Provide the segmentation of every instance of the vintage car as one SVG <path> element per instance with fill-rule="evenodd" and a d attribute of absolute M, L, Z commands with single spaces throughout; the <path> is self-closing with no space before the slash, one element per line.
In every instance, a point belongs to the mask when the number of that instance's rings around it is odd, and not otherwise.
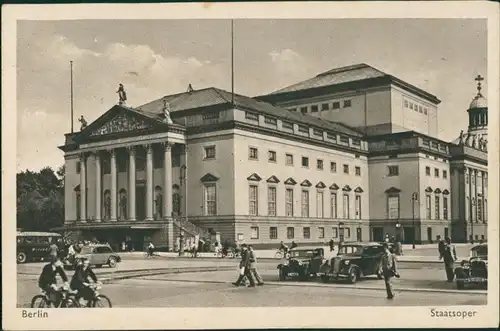
<path fill-rule="evenodd" d="M 369 243 L 353 242 L 351 243 L 344 243 L 340 248 L 336 256 L 322 264 L 318 273 L 324 283 L 330 280 L 337 280 L 341 279 L 353 284 L 360 278 L 372 275 L 376 275 L 380 279 L 384 278 L 381 267 L 381 258 L 384 252 L 383 243 Z M 392 244 L 389 244 L 391 249 L 393 249 Z"/>
<path fill-rule="evenodd" d="M 323 247 L 315 246 L 301 246 L 291 249 L 285 261 L 277 266 L 280 281 L 296 278 L 300 280 L 307 280 L 316 276 L 319 271 L 320 267 L 326 260 L 325 253 L 329 255 L 329 250 Z"/>
<path fill-rule="evenodd" d="M 488 249 L 487 244 L 480 244 L 474 246 L 470 249 L 470 253 L 469 260 L 463 260 L 460 266 L 456 268 L 454 272 L 456 277 L 456 281 L 457 289 L 463 289 L 467 286 L 465 285 L 474 284 L 487 287 L 488 271 Z"/>
<path fill-rule="evenodd" d="M 96 267 L 102 267 L 103 265 L 107 265 L 112 268 L 116 267 L 117 263 L 121 262 L 121 258 L 118 254 L 114 253 L 109 245 L 101 244 L 92 244 L 94 245 L 83 246 L 80 252 L 76 254 L 73 258 L 64 260 L 64 269 L 74 269 L 81 259 L 86 258 L 90 260 L 90 265 L 94 265 Z"/>

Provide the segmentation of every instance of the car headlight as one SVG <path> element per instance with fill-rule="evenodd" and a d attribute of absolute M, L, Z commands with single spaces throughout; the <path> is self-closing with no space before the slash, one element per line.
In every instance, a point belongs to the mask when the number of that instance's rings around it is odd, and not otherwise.
<path fill-rule="evenodd" d="M 298 261 L 298 265 L 302 265 L 303 263 L 300 261 Z"/>
<path fill-rule="evenodd" d="M 348 265 L 350 261 L 348 260 L 344 260 L 344 264 L 347 265 Z"/>

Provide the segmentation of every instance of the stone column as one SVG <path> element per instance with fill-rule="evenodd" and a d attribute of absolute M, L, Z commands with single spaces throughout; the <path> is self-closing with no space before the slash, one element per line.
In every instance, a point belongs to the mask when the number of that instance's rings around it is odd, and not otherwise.
<path fill-rule="evenodd" d="M 129 188 L 128 192 L 129 192 L 128 206 L 129 210 L 129 220 L 133 221 L 136 220 L 136 177 L 135 154 L 135 147 L 133 146 L 128 147 L 129 157 Z"/>
<path fill-rule="evenodd" d="M 97 222 L 101 222 L 101 212 L 102 208 L 101 203 L 101 196 L 102 192 L 101 187 L 101 161 L 99 151 L 95 151 L 95 158 L 96 180 L 96 189 L 95 194 L 96 202 L 95 209 L 96 207 L 95 216 L 95 221 Z"/>
<path fill-rule="evenodd" d="M 81 154 L 80 157 L 80 222 L 85 223 L 87 218 L 86 207 L 86 159 L 85 154 Z"/>
<path fill-rule="evenodd" d="M 147 145 L 146 166 L 146 220 L 150 221 L 153 220 L 153 153 L 152 144 Z"/>
<path fill-rule="evenodd" d="M 113 149 L 109 151 L 111 156 L 110 161 L 111 159 L 110 165 L 111 169 L 110 173 L 111 179 L 111 188 L 110 192 L 111 204 L 111 210 L 110 221 L 117 221 L 117 178 L 116 155 L 116 151 Z"/>
<path fill-rule="evenodd" d="M 164 145 L 164 185 L 163 183 L 164 189 L 164 195 L 163 208 L 165 217 L 172 217 L 172 184 L 173 186 L 172 179 L 172 159 L 171 154 L 172 144 L 165 142 Z"/>

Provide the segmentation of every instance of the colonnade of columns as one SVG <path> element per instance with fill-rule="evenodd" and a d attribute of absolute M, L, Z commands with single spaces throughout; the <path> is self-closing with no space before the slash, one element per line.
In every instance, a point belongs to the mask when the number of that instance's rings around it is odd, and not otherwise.
<path fill-rule="evenodd" d="M 163 186 L 164 190 L 163 195 L 163 216 L 171 217 L 172 213 L 172 163 L 171 152 L 172 144 L 167 142 L 160 143 L 163 147 L 164 161 Z M 129 159 L 128 166 L 128 220 L 132 221 L 136 220 L 136 146 L 131 146 L 127 148 Z M 145 146 L 146 150 L 146 221 L 153 220 L 153 186 L 153 149 L 151 144 Z M 117 209 L 118 205 L 117 188 L 117 170 L 116 149 L 109 149 L 110 159 L 110 175 L 111 179 L 110 188 L 110 221 L 117 221 Z M 102 218 L 101 214 L 102 204 L 101 200 L 102 194 L 101 155 L 101 151 L 93 151 L 96 172 L 95 181 L 95 222 L 101 222 Z M 87 186 L 86 180 L 87 180 L 86 157 L 82 154 L 80 158 L 80 218 L 83 223 L 87 220 L 86 191 Z"/>

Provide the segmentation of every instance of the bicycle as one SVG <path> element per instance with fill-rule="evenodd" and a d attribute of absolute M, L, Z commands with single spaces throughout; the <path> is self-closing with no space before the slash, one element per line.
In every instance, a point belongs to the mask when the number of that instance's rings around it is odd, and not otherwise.
<path fill-rule="evenodd" d="M 155 252 L 151 253 L 149 251 L 145 251 L 147 252 L 144 252 L 144 256 L 146 259 L 151 258 L 153 258 L 160 257 L 159 253 Z"/>
<path fill-rule="evenodd" d="M 102 283 L 91 283 L 90 285 L 89 283 L 89 288 L 93 290 L 93 295 L 92 299 L 88 301 L 85 305 L 80 304 L 80 298 L 75 297 L 76 308 L 112 308 L 112 304 L 111 301 L 106 295 L 100 294 L 99 290 L 102 288 Z"/>
<path fill-rule="evenodd" d="M 279 259 L 288 258 L 290 254 L 287 252 L 285 253 L 283 249 L 278 249 L 275 254 L 275 259 Z"/>
<path fill-rule="evenodd" d="M 61 295 L 61 298 L 58 306 L 53 308 L 77 308 L 78 304 L 75 299 L 74 294 L 77 292 L 70 290 L 67 286 L 63 286 L 58 289 Z M 48 294 L 45 290 L 41 290 L 41 294 L 36 295 L 32 298 L 31 303 L 31 308 L 52 308 L 52 303 L 49 298 Z"/>

